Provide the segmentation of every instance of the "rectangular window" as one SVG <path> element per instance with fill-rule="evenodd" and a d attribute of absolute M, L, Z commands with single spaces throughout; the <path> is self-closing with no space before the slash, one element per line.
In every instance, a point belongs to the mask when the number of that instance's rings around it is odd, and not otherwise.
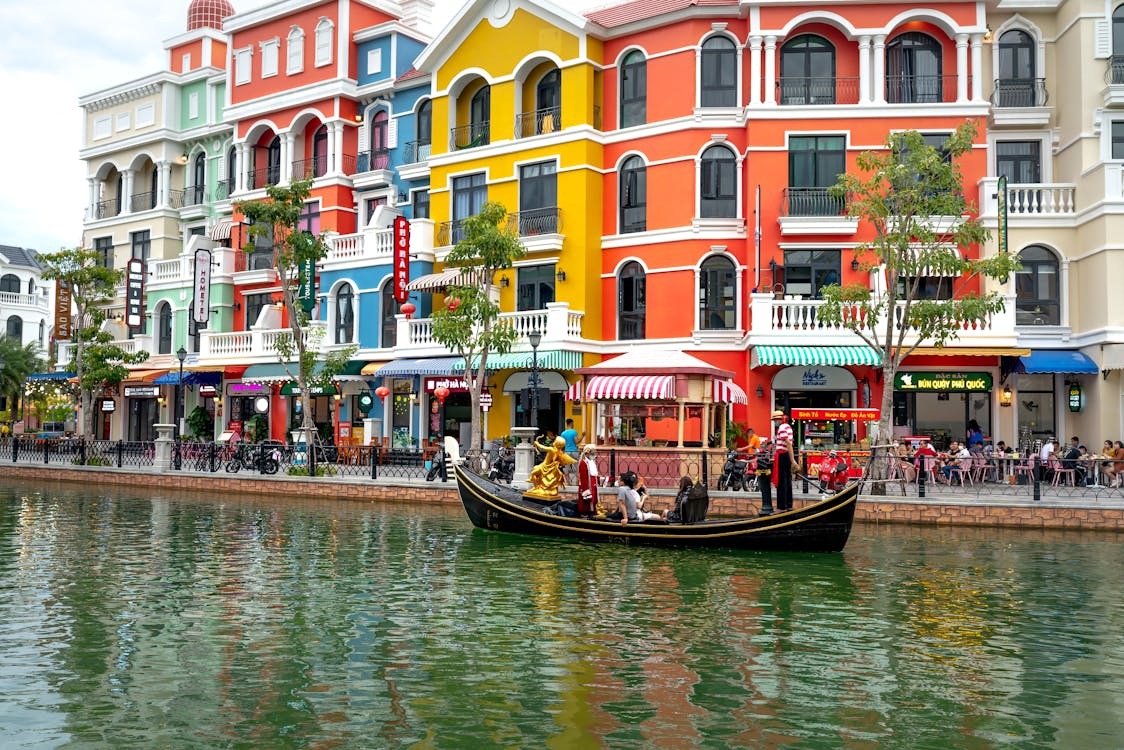
<path fill-rule="evenodd" d="M 524 311 L 545 309 L 545 304 L 555 302 L 555 265 L 541 265 L 521 268 L 517 270 L 518 277 L 517 298 L 517 311 Z"/>
<path fill-rule="evenodd" d="M 377 48 L 368 50 L 367 55 L 367 74 L 372 75 L 377 74 L 382 72 L 382 50 Z"/>
<path fill-rule="evenodd" d="M 784 262 L 786 283 L 785 293 L 799 295 L 809 298 L 819 298 L 823 287 L 841 282 L 841 250 L 785 250 L 785 264 Z"/>
<path fill-rule="evenodd" d="M 94 248 L 97 258 L 97 265 L 109 269 L 113 269 L 114 265 L 114 253 L 112 237 L 103 237 L 94 239 Z"/>
<path fill-rule="evenodd" d="M 112 136 L 113 120 L 111 116 L 98 117 L 93 121 L 92 130 L 92 137 L 94 141 Z"/>
<path fill-rule="evenodd" d="M 412 206 L 412 214 L 413 218 L 430 218 L 430 198 L 428 190 L 417 190 L 412 192 L 411 196 Z"/>
<path fill-rule="evenodd" d="M 127 111 L 126 113 L 121 113 L 116 116 L 115 128 L 116 132 L 121 132 L 129 130 L 130 126 L 131 116 Z"/>
<path fill-rule="evenodd" d="M 191 53 L 184 53 L 181 58 L 181 72 L 189 72 L 191 69 Z"/>
<path fill-rule="evenodd" d="M 485 174 L 481 172 L 476 174 L 453 178 L 452 183 L 453 204 L 451 244 L 455 244 L 464 238 L 459 226 L 463 220 L 478 213 L 487 199 L 487 185 L 485 179 Z"/>
<path fill-rule="evenodd" d="M 377 208 L 387 204 L 387 199 L 384 195 L 379 197 L 371 198 L 366 199 L 364 207 L 365 209 L 365 226 L 371 221 Z"/>
<path fill-rule="evenodd" d="M 1000 141 L 996 143 L 996 175 L 1002 177 L 1006 177 L 1009 183 L 1020 184 L 1041 182 L 1041 141 L 1033 140 L 1031 141 Z"/>
<path fill-rule="evenodd" d="M 272 294 L 266 293 L 264 294 L 248 294 L 244 296 L 243 306 L 245 314 L 245 327 L 248 331 L 256 323 L 262 309 L 271 303 Z"/>
<path fill-rule="evenodd" d="M 558 207 L 556 162 L 550 161 L 520 167 L 519 204 L 519 235 L 532 235 L 557 232 Z"/>
<path fill-rule="evenodd" d="M 1111 159 L 1124 159 L 1124 121 L 1113 121 L 1111 131 Z"/>
<path fill-rule="evenodd" d="M 251 79 L 252 48 L 247 48 L 235 51 L 234 55 L 235 81 L 235 85 L 241 85 L 249 83 Z"/>
<path fill-rule="evenodd" d="M 271 226 L 264 235 L 256 236 L 253 240 L 254 249 L 249 254 L 246 259 L 246 270 L 262 270 L 274 267 L 273 248 L 273 231 Z"/>
<path fill-rule="evenodd" d="M 314 59 L 316 67 L 323 66 L 332 63 L 332 48 L 333 28 L 330 22 L 325 19 L 318 24 L 315 33 L 315 54 Z"/>
<path fill-rule="evenodd" d="M 320 205 L 318 200 L 305 203 L 300 215 L 299 224 L 300 229 L 310 233 L 314 236 L 319 236 L 320 230 Z"/>
<path fill-rule="evenodd" d="M 918 280 L 915 294 L 912 299 L 923 300 L 947 300 L 952 299 L 954 278 L 945 276 L 920 276 Z M 898 297 L 904 299 L 906 295 L 906 283 L 911 281 L 909 276 L 898 280 Z"/>
<path fill-rule="evenodd" d="M 188 97 L 188 119 L 195 119 L 199 117 L 199 96 L 198 92 L 191 92 Z"/>
<path fill-rule="evenodd" d="M 154 104 L 148 104 L 137 107 L 135 114 L 135 124 L 137 128 L 152 126 L 155 122 L 155 108 Z"/>
<path fill-rule="evenodd" d="M 130 233 L 131 245 L 131 258 L 141 260 L 146 262 L 150 256 L 151 248 L 150 230 L 144 230 Z"/>
<path fill-rule="evenodd" d="M 789 139 L 789 186 L 786 192 L 787 216 L 836 216 L 845 212 L 843 197 L 833 197 L 828 190 L 837 183 L 839 174 L 846 172 L 845 138 L 841 136 L 794 136 Z"/>
<path fill-rule="evenodd" d="M 265 41 L 260 44 L 262 52 L 261 61 L 261 78 L 276 76 L 278 72 L 279 39 L 272 39 L 274 40 Z"/>

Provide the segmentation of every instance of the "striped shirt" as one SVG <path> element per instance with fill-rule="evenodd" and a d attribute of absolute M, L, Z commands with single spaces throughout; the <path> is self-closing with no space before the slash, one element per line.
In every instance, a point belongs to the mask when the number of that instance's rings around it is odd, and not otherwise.
<path fill-rule="evenodd" d="M 791 452 L 793 439 L 793 431 L 791 425 L 787 423 L 780 423 L 776 429 L 776 434 L 777 452 Z"/>

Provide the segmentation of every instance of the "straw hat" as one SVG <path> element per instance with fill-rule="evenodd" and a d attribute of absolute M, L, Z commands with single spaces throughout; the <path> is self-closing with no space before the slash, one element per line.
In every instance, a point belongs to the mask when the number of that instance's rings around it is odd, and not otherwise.
<path fill-rule="evenodd" d="M 771 415 L 770 419 L 782 419 L 785 417 L 785 413 L 781 410 L 774 410 Z"/>

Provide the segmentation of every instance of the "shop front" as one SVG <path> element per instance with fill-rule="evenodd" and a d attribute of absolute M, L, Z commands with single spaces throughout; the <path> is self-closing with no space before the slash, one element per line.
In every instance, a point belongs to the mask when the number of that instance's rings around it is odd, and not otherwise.
<path fill-rule="evenodd" d="M 559 372 L 551 370 L 538 372 L 538 391 L 537 398 L 532 398 L 532 389 L 533 371 L 517 371 L 510 374 L 503 382 L 502 392 L 511 398 L 512 406 L 512 425 L 518 427 L 530 427 L 532 407 L 536 405 L 538 410 L 536 424 L 541 432 L 552 431 L 557 435 L 564 429 L 565 413 L 565 393 L 569 386 L 564 376 Z"/>
<path fill-rule="evenodd" d="M 861 397 L 864 405 L 869 404 L 869 386 L 863 383 L 864 391 L 860 393 L 860 384 L 853 373 L 839 366 L 814 364 L 785 367 L 773 375 L 772 384 L 774 409 L 781 409 L 790 415 L 799 410 L 805 411 L 851 409 Z M 798 444 L 805 445 L 810 439 L 814 445 L 852 445 L 865 435 L 865 426 L 854 420 L 821 420 L 804 420 L 798 425 L 799 429 L 794 436 Z"/>
<path fill-rule="evenodd" d="M 471 399 L 468 383 L 465 379 L 453 376 L 432 376 L 423 378 L 426 409 L 425 437 L 434 440 L 448 435 L 456 438 L 461 445 L 468 446 L 471 435 Z M 443 400 L 439 394 L 444 394 Z"/>
<path fill-rule="evenodd" d="M 911 370 L 898 372 L 895 377 L 893 430 L 895 437 L 928 436 L 936 449 L 944 451 L 952 440 L 962 441 L 966 439 L 969 427 L 973 422 L 982 432 L 986 443 L 993 440 L 992 395 L 994 380 L 992 372 L 960 372 Z"/>
<path fill-rule="evenodd" d="M 1005 385 L 1001 402 L 1011 404 L 1016 413 L 1020 449 L 1028 449 L 1052 436 L 1060 437 L 1079 433 L 1078 415 L 1086 410 L 1085 398 L 1086 388 L 1101 374 L 1100 367 L 1087 355 L 1075 350 L 1048 350 L 1034 349 L 1028 355 L 1003 358 L 1003 370 L 1013 374 Z"/>
<path fill-rule="evenodd" d="M 130 441 L 150 441 L 156 438 L 155 424 L 160 422 L 160 386 L 154 385 L 126 385 L 121 388 L 124 399 L 126 416 L 125 420 L 126 432 L 126 439 Z"/>
<path fill-rule="evenodd" d="M 227 384 L 227 395 L 225 399 L 227 421 L 223 431 L 234 433 L 240 439 L 250 439 L 254 437 L 271 436 L 271 404 L 272 386 L 267 383 L 237 382 Z"/>

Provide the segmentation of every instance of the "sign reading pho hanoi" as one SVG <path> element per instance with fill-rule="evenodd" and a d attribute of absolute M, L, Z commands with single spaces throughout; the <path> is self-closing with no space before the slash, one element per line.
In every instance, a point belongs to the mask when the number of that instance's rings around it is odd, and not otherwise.
<path fill-rule="evenodd" d="M 896 374 L 894 385 L 896 391 L 903 392 L 944 392 L 955 391 L 982 392 L 991 391 L 993 382 L 991 374 L 981 372 L 967 373 L 915 372 L 901 372 Z"/>
<path fill-rule="evenodd" d="M 408 299 L 409 267 L 410 229 L 410 223 L 405 217 L 399 216 L 394 219 L 393 228 L 394 245 L 392 258 L 393 262 L 393 290 L 395 299 L 400 305 Z"/>

